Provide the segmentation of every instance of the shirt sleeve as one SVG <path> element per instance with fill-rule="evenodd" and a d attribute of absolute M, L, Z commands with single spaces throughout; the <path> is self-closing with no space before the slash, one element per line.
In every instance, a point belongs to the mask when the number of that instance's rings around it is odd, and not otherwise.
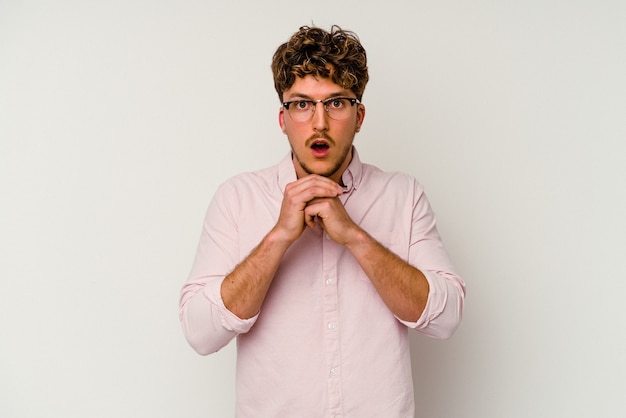
<path fill-rule="evenodd" d="M 409 327 L 415 329 L 419 332 L 434 338 L 445 339 L 451 337 L 457 328 L 461 320 L 463 311 L 465 294 L 465 283 L 456 273 L 452 264 L 449 259 L 436 226 L 435 216 L 421 185 L 415 182 L 409 252 L 409 263 L 416 267 L 425 275 L 430 287 L 426 306 L 420 318 L 415 322 L 400 321 Z"/>
<path fill-rule="evenodd" d="M 237 200 L 233 188 L 223 184 L 216 193 L 206 213 L 200 239 L 192 269 L 188 279 L 182 288 L 179 303 L 179 316 L 184 335 L 189 343 L 198 353 L 206 355 L 217 351 L 226 345 L 237 335 L 249 331 L 255 322 L 258 316 L 247 319 L 240 319 L 226 308 L 221 297 L 221 284 L 224 278 L 240 261 L 238 238 L 235 216 L 239 213 Z"/>

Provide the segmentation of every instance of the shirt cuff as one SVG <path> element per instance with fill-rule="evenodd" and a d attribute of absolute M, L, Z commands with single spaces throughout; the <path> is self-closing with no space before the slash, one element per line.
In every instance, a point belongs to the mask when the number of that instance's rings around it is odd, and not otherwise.
<path fill-rule="evenodd" d="M 446 306 L 447 294 L 447 287 L 444 279 L 433 272 L 423 271 L 423 273 L 429 284 L 429 291 L 427 303 L 420 317 L 416 322 L 410 322 L 397 318 L 398 320 L 409 328 L 418 330 L 427 328 L 432 320 L 440 315 Z"/>
<path fill-rule="evenodd" d="M 254 316 L 248 319 L 241 319 L 229 310 L 224 304 L 221 294 L 221 284 L 222 280 L 211 280 L 206 283 L 203 289 L 203 292 L 206 298 L 217 308 L 222 326 L 227 330 L 235 332 L 239 334 L 248 332 L 252 327 L 258 318 L 259 314 L 258 313 Z"/>

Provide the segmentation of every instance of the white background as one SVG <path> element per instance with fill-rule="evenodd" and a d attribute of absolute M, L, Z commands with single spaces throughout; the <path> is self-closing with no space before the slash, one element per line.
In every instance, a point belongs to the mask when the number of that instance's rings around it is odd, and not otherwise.
<path fill-rule="evenodd" d="M 468 286 L 465 320 L 455 337 L 443 342 L 411 335 L 418 418 L 626 417 L 626 335 L 624 301 L 626 286 L 626 122 L 626 7 L 624 1 L 541 0 L 515 1 L 242 1 L 0 0 L 0 417 L 231 417 L 234 409 L 234 344 L 214 356 L 199 357 L 186 345 L 178 323 L 178 294 L 191 265 L 204 213 L 217 185 L 233 174 L 273 165 L 289 151 L 277 122 L 278 103 L 269 66 L 274 49 L 302 25 L 313 23 L 328 29 L 333 22 L 358 33 L 368 52 L 371 80 L 365 92 L 366 122 L 356 140 L 362 159 L 388 170 L 406 171 L 422 181 L 435 209 L 448 251 Z"/>

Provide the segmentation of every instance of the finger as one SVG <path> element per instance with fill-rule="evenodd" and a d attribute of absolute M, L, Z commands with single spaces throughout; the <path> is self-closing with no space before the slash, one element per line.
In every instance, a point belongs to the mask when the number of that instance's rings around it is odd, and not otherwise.
<path fill-rule="evenodd" d="M 311 228 L 315 228 L 316 224 L 315 220 L 316 220 L 317 215 L 313 214 L 314 215 L 305 215 L 305 222 L 307 226 Z"/>
<path fill-rule="evenodd" d="M 308 191 L 319 197 L 329 197 L 343 194 L 343 188 L 333 181 L 325 177 L 317 175 L 309 175 L 289 184 L 288 188 L 296 194 Z"/>
<path fill-rule="evenodd" d="M 304 209 L 305 218 L 308 219 L 312 218 L 314 222 L 316 217 L 319 222 L 323 223 L 330 218 L 334 218 L 337 216 L 336 209 L 333 204 L 332 200 L 337 198 L 316 198 L 307 204 L 307 205 Z"/>

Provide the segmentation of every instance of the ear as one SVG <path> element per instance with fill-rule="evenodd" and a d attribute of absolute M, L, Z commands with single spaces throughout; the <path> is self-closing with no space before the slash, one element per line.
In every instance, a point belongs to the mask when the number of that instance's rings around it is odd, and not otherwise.
<path fill-rule="evenodd" d="M 284 114 L 284 110 L 285 110 L 283 106 L 281 106 L 279 110 L 278 118 L 279 124 L 283 133 L 286 134 L 287 134 L 285 125 Z"/>
<path fill-rule="evenodd" d="M 365 106 L 362 104 L 358 104 L 357 113 L 357 118 L 355 132 L 359 132 L 363 123 L 365 116 Z"/>

